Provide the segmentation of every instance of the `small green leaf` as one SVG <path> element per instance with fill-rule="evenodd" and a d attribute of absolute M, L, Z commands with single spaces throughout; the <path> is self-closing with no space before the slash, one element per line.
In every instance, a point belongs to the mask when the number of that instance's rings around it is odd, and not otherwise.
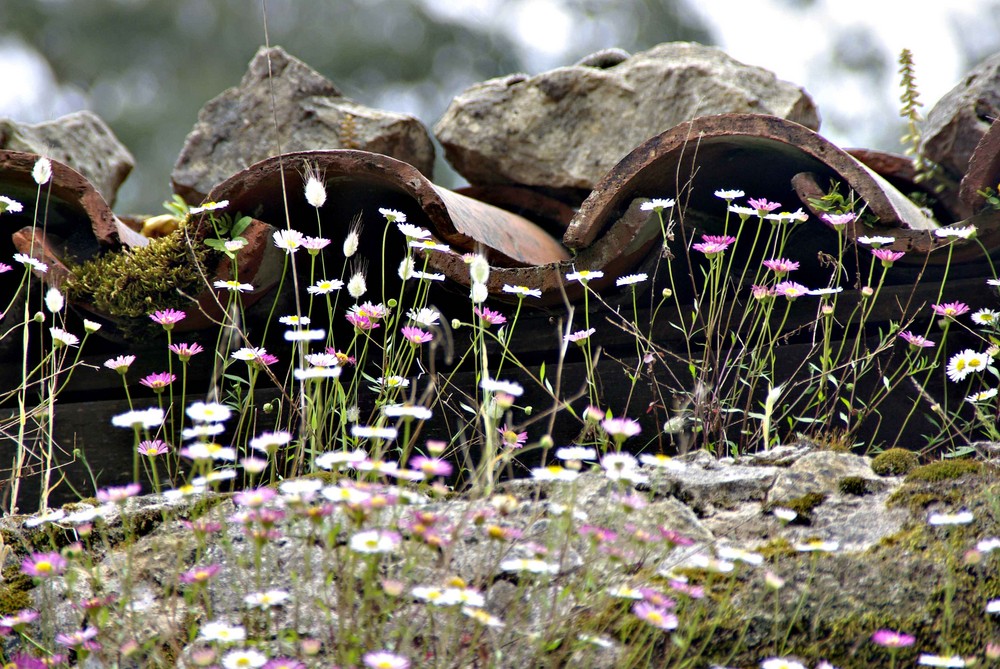
<path fill-rule="evenodd" d="M 243 216 L 234 223 L 231 229 L 231 234 L 234 239 L 243 233 L 249 226 L 253 220 L 250 216 Z"/>

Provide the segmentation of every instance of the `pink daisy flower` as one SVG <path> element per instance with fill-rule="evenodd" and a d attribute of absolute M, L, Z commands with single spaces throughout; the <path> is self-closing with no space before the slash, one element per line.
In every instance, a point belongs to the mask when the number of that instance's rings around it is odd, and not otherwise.
<path fill-rule="evenodd" d="M 872 249 L 872 255 L 882 262 L 883 267 L 891 267 L 893 263 L 903 257 L 904 253 L 892 251 L 891 249 L 885 248 L 880 248 L 876 249 Z"/>
<path fill-rule="evenodd" d="M 161 392 L 174 381 L 176 380 L 176 376 L 168 372 L 161 372 L 148 375 L 139 381 L 141 384 L 152 389 L 157 392 Z"/>
<path fill-rule="evenodd" d="M 676 615 L 670 612 L 665 608 L 656 606 L 644 601 L 633 604 L 632 611 L 639 619 L 653 626 L 663 630 L 674 630 L 678 625 L 678 619 Z"/>
<path fill-rule="evenodd" d="M 348 312 L 345 317 L 355 328 L 366 331 L 375 329 L 380 327 L 381 325 L 368 317 L 355 312 Z"/>
<path fill-rule="evenodd" d="M 842 228 L 856 220 L 856 215 L 852 212 L 846 212 L 848 213 L 836 214 L 826 213 L 821 216 L 822 221 L 823 220 L 836 229 Z"/>
<path fill-rule="evenodd" d="M 443 459 L 418 455 L 411 459 L 409 463 L 409 467 L 414 470 L 419 471 L 429 476 L 449 476 L 453 471 L 453 467 L 450 463 Z"/>
<path fill-rule="evenodd" d="M 163 455 L 169 452 L 169 446 L 161 440 L 157 439 L 153 440 L 145 440 L 140 442 L 137 447 L 139 454 L 152 457 Z"/>
<path fill-rule="evenodd" d="M 151 319 L 165 328 L 163 329 L 170 330 L 177 323 L 187 317 L 185 312 L 173 309 L 168 309 L 164 310 L 159 310 L 150 315 Z"/>
<path fill-rule="evenodd" d="M 497 430 L 500 434 L 504 445 L 509 448 L 516 449 L 523 447 L 527 440 L 528 435 L 527 432 L 517 432 L 510 428 L 505 424 Z"/>
<path fill-rule="evenodd" d="M 104 503 L 123 503 L 128 499 L 138 494 L 141 490 L 141 486 L 136 483 L 131 483 L 124 486 L 113 486 L 97 491 L 97 500 Z"/>
<path fill-rule="evenodd" d="M 411 344 L 418 345 L 432 341 L 434 337 L 433 333 L 426 332 L 418 327 L 410 326 L 404 326 L 401 330 L 403 335 Z"/>
<path fill-rule="evenodd" d="M 58 552 L 50 552 L 48 553 L 34 553 L 29 557 L 23 560 L 21 566 L 21 572 L 29 576 L 40 579 L 44 579 L 56 575 L 62 574 L 68 566 L 66 559 L 61 556 Z"/>
<path fill-rule="evenodd" d="M 749 206 L 756 210 L 758 214 L 762 216 L 781 207 L 780 203 L 768 201 L 766 198 L 752 198 L 748 200 Z"/>
<path fill-rule="evenodd" d="M 909 331 L 904 331 L 898 336 L 915 348 L 928 348 L 936 346 L 935 342 L 931 341 L 920 335 L 917 335 Z"/>
<path fill-rule="evenodd" d="M 774 272 L 780 277 L 792 271 L 799 269 L 801 263 L 787 259 L 779 258 L 762 261 L 763 266 Z"/>
<path fill-rule="evenodd" d="M 483 321 L 485 325 L 500 325 L 506 323 L 506 318 L 498 312 L 484 306 L 485 307 L 474 309 L 474 313 Z"/>
<path fill-rule="evenodd" d="M 190 360 L 190 358 L 204 350 L 202 346 L 196 343 L 178 343 L 169 345 L 169 350 L 176 354 L 182 362 L 186 362 Z"/>
<path fill-rule="evenodd" d="M 575 332 L 564 336 L 565 341 L 573 343 L 581 344 L 597 331 L 593 328 L 588 329 Z"/>
<path fill-rule="evenodd" d="M 968 305 L 962 302 L 948 302 L 950 303 L 936 304 L 931 307 L 934 312 L 939 315 L 952 318 L 967 313 L 970 309 Z"/>
<path fill-rule="evenodd" d="M 187 584 L 205 583 L 217 574 L 221 569 L 221 565 L 217 564 L 212 564 L 203 566 L 196 566 L 180 574 L 180 581 Z"/>
<path fill-rule="evenodd" d="M 774 288 L 776 294 L 784 296 L 790 300 L 794 300 L 798 297 L 808 294 L 808 289 L 804 286 L 796 282 L 789 281 L 785 281 L 777 284 Z"/>
<path fill-rule="evenodd" d="M 101 649 L 101 645 L 93 640 L 98 633 L 98 628 L 94 627 L 90 627 L 85 629 L 75 631 L 71 633 L 60 633 L 56 635 L 55 641 L 64 647 L 91 651 Z"/>
<path fill-rule="evenodd" d="M 233 500 L 236 505 L 253 508 L 257 508 L 262 506 L 276 497 L 278 493 L 272 488 L 265 487 L 251 490 L 245 490 L 238 493 L 234 496 Z"/>
<path fill-rule="evenodd" d="M 302 247 L 307 249 L 312 254 L 317 253 L 323 249 L 331 243 L 331 240 L 323 238 L 306 236 L 303 239 L 301 243 Z"/>
<path fill-rule="evenodd" d="M 910 635 L 887 629 L 881 629 L 873 633 L 871 637 L 872 642 L 878 645 L 888 648 L 900 648 L 909 646 L 915 644 L 915 637 Z"/>
<path fill-rule="evenodd" d="M 129 368 L 131 364 L 135 362 L 137 356 L 131 355 L 120 355 L 120 356 L 105 361 L 104 366 L 123 375 Z"/>
<path fill-rule="evenodd" d="M 607 418 L 602 421 L 601 425 L 605 432 L 610 436 L 623 439 L 637 435 L 642 431 L 637 421 L 629 418 Z"/>

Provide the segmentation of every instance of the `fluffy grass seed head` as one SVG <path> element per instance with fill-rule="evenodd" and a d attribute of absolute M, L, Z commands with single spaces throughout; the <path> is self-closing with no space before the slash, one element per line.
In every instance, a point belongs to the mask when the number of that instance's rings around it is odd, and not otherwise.
<path fill-rule="evenodd" d="M 307 201 L 313 207 L 318 209 L 324 205 L 327 197 L 323 176 L 316 165 L 307 165 L 305 171 L 305 178 L 304 194 Z"/>
<path fill-rule="evenodd" d="M 32 176 L 35 182 L 39 185 L 43 185 L 49 182 L 52 176 L 52 168 L 51 161 L 45 157 L 40 157 L 35 163 L 32 170 Z"/>
<path fill-rule="evenodd" d="M 347 284 L 348 293 L 355 299 L 360 299 L 367 291 L 367 286 L 364 271 L 358 268 L 352 275 Z"/>
<path fill-rule="evenodd" d="M 50 287 L 45 296 L 44 300 L 47 310 L 51 313 L 57 313 L 61 312 L 65 304 L 65 301 L 63 296 L 57 287 Z"/>

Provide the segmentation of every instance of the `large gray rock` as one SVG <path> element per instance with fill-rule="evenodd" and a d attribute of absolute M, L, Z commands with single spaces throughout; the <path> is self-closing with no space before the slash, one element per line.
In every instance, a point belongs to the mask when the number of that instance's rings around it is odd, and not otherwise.
<path fill-rule="evenodd" d="M 767 70 L 739 63 L 718 49 L 691 43 L 665 43 L 621 61 L 621 54 L 603 52 L 574 66 L 560 68 L 534 76 L 512 75 L 476 84 L 455 98 L 434 130 L 452 166 L 474 185 L 512 183 L 551 188 L 592 189 L 598 180 L 626 154 L 647 139 L 695 117 L 724 113 L 756 113 L 780 116 L 818 130 L 820 120 L 812 100 L 802 88 L 780 80 Z"/>
<path fill-rule="evenodd" d="M 38 124 L 23 124 L 7 119 L 0 119 L 0 148 L 42 155 L 71 167 L 79 172 L 91 182 L 110 206 L 114 204 L 118 189 L 134 167 L 134 158 L 103 121 L 90 111 L 80 111 Z"/>
<path fill-rule="evenodd" d="M 923 131 L 922 153 L 925 157 L 946 168 L 952 177 L 959 178 L 966 173 L 973 152 L 985 133 L 1000 115 L 1000 52 L 986 59 L 975 68 L 956 86 L 941 98 L 928 114 Z"/>
<path fill-rule="evenodd" d="M 369 108 L 345 97 L 334 84 L 301 61 L 291 56 L 279 47 L 271 47 L 268 67 L 268 49 L 260 48 L 238 87 L 228 89 L 200 109 L 197 123 L 187 137 L 171 176 L 175 191 L 190 202 L 200 202 L 213 186 L 252 164 L 278 153 L 279 144 L 282 152 L 346 148 L 381 153 L 411 164 L 431 178 L 434 160 L 434 148 L 426 128 L 412 116 Z M 275 133 L 275 116 L 278 121 L 278 137 Z M 272 113 L 272 86 L 274 106 Z"/>
<path fill-rule="evenodd" d="M 873 491 L 886 489 L 889 485 L 886 479 L 878 476 L 872 471 L 869 458 L 849 453 L 842 453 L 831 451 L 816 451 L 807 454 L 798 459 L 789 467 L 781 471 L 768 494 L 768 501 L 775 505 L 810 494 L 828 495 L 839 492 L 844 479 L 862 480 L 866 489 Z"/>

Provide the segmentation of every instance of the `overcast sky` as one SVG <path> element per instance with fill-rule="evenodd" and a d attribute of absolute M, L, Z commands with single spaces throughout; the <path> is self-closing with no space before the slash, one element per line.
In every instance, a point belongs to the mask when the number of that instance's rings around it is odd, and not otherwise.
<path fill-rule="evenodd" d="M 977 60 L 1000 49 L 1000 21 L 997 0 L 964 0 L 960 3 L 902 0 L 684 0 L 686 11 L 701 16 L 722 48 L 739 61 L 773 70 L 779 77 L 804 87 L 814 98 L 823 119 L 822 134 L 840 146 L 899 150 L 897 112 L 899 91 L 896 58 L 904 46 L 914 51 L 918 84 L 925 112 L 964 76 L 968 59 Z M 574 61 L 581 43 L 599 42 L 616 31 L 599 12 L 583 13 L 569 0 L 420 0 L 431 14 L 452 22 L 504 31 L 519 45 L 531 74 Z M 9 94 L 0 96 L 0 115 L 30 122 L 44 121 L 87 106 L 87 94 L 56 82 L 44 58 L 13 36 L 0 41 L 0 78 Z M 387 90 L 374 104 L 390 101 L 386 108 L 415 114 L 429 126 L 436 122 L 418 99 L 398 89 Z"/>

